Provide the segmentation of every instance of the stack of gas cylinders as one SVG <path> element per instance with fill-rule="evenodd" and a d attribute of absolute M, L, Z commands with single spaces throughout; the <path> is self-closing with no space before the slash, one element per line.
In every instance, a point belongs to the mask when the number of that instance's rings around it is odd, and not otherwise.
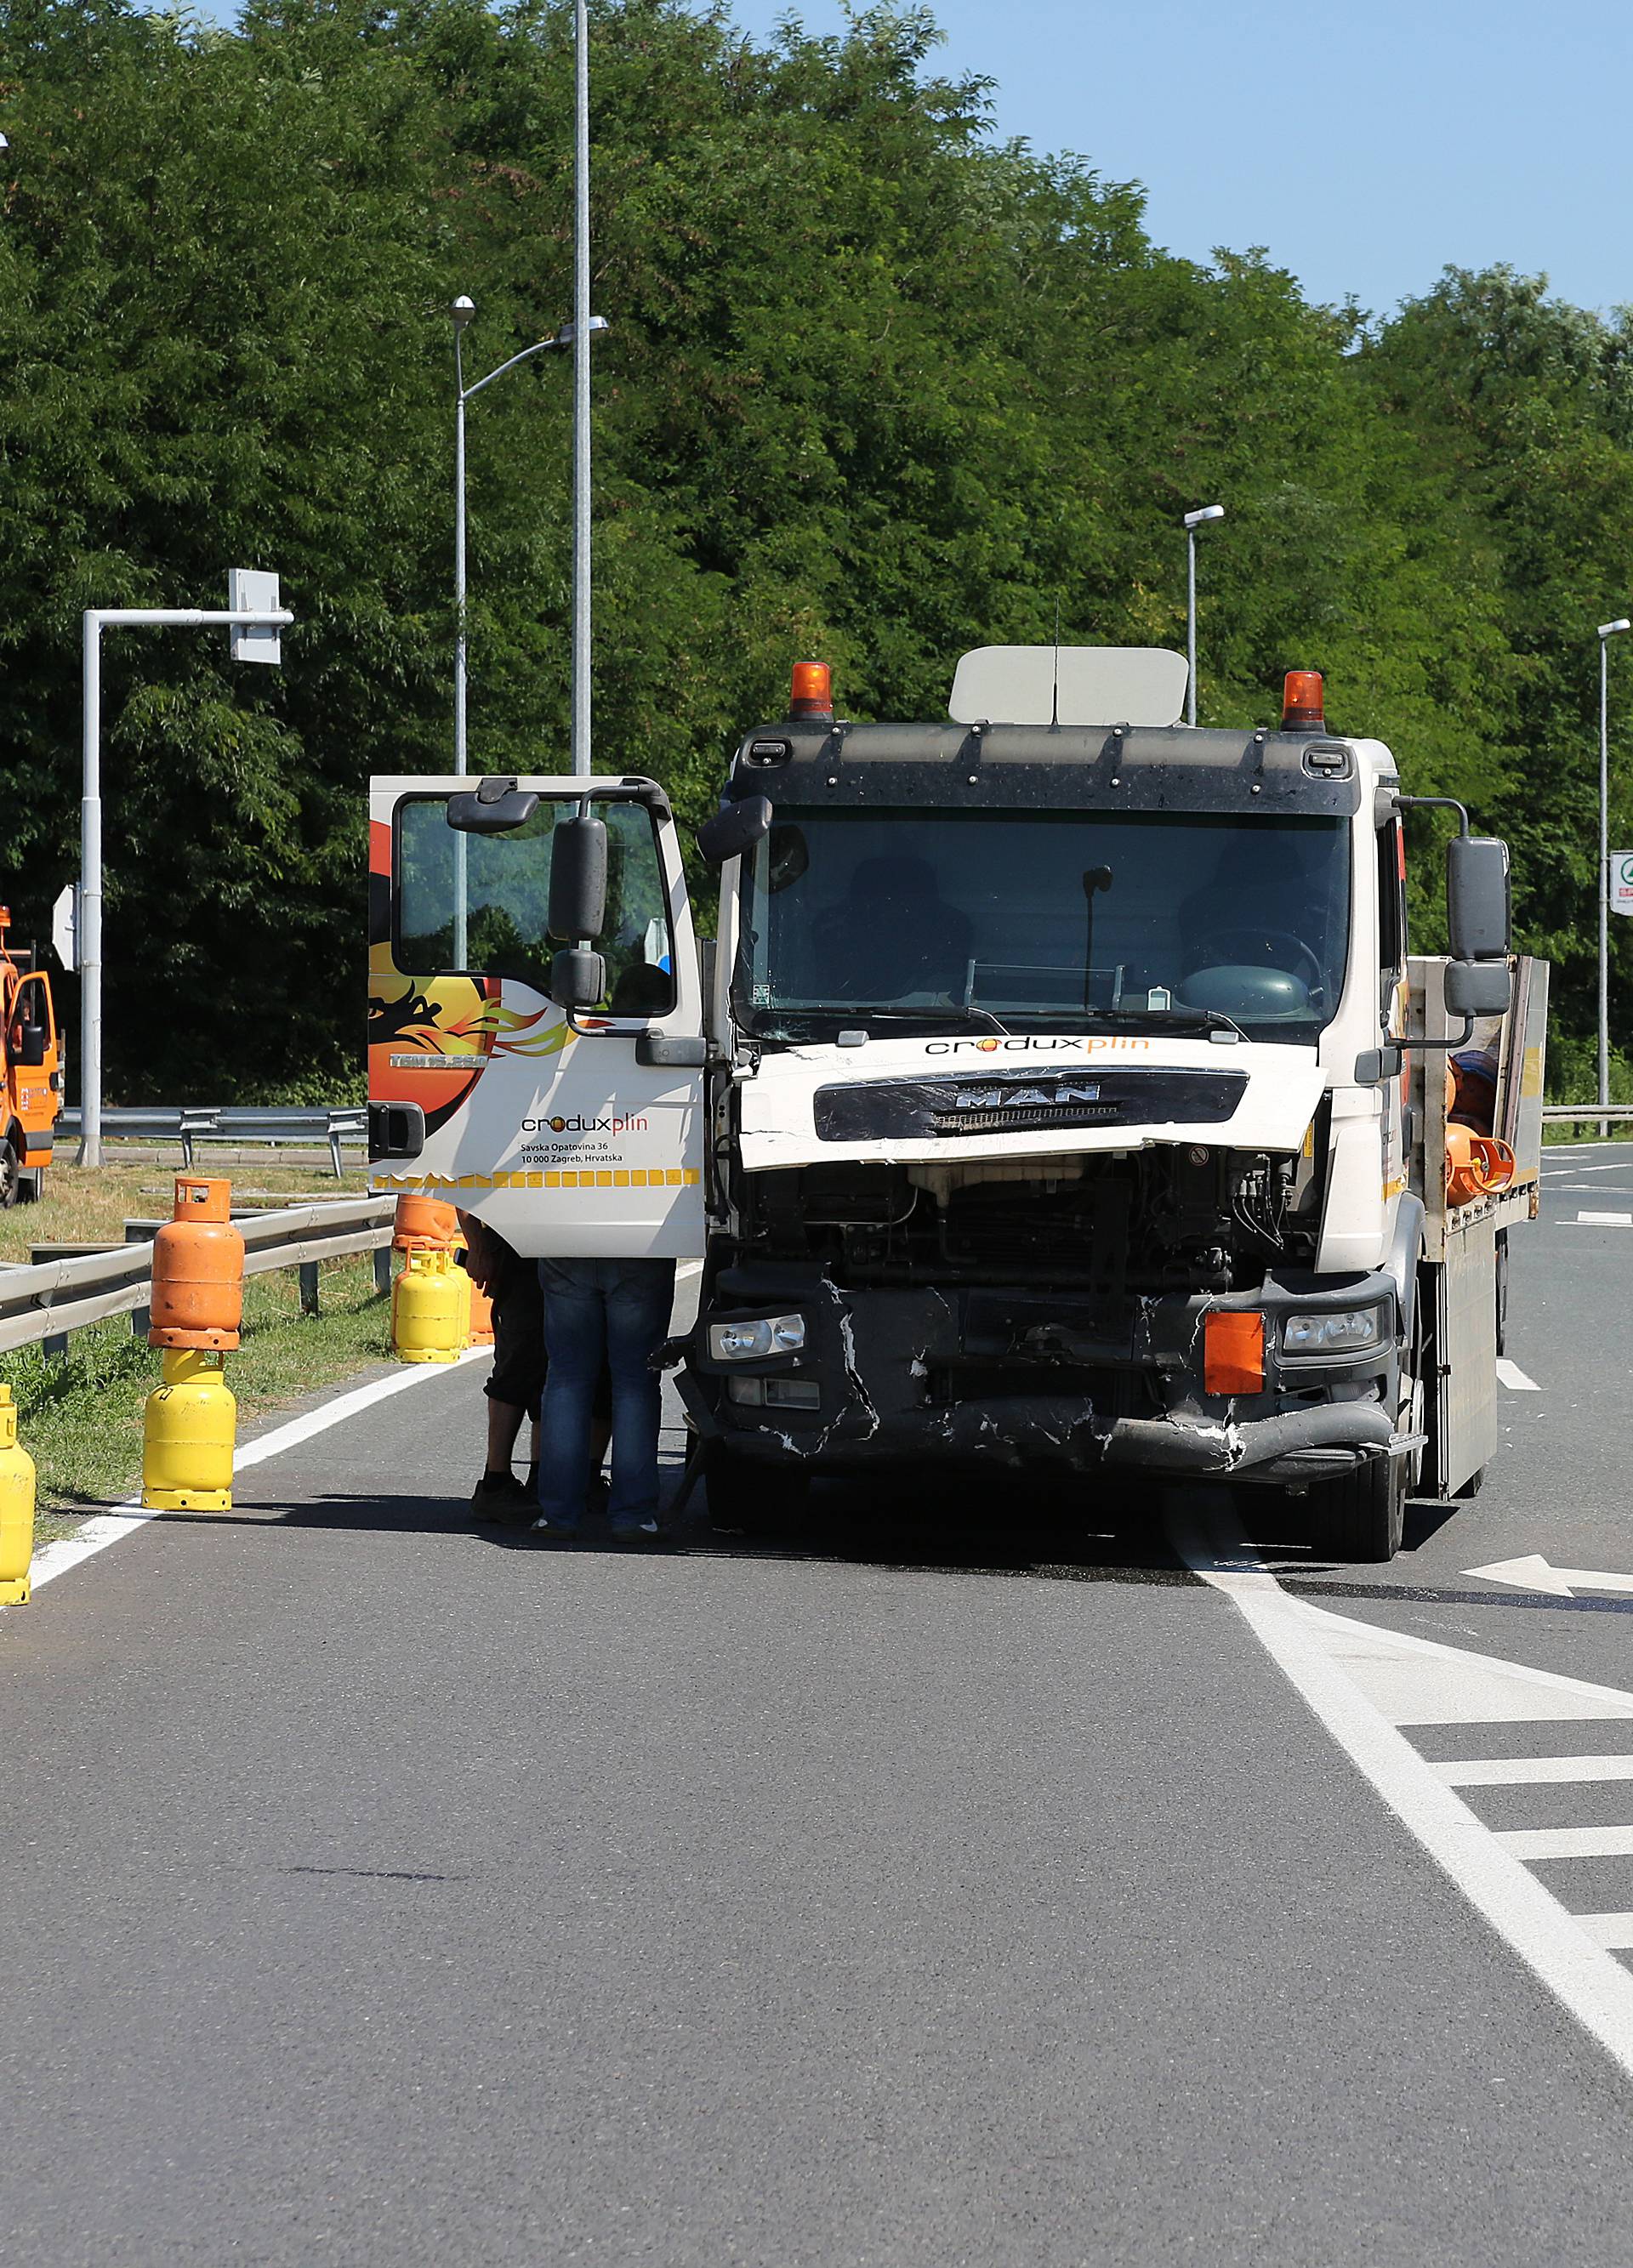
<path fill-rule="evenodd" d="M 154 1241 L 148 1344 L 161 1350 L 162 1385 L 148 1398 L 144 1417 L 143 1506 L 163 1510 L 224 1510 L 231 1508 L 236 1406 L 224 1375 L 224 1355 L 240 1344 L 245 1248 L 243 1237 L 230 1218 L 231 1186 L 229 1181 L 181 1175 L 174 1183 L 174 1219 L 159 1230 Z"/>
<path fill-rule="evenodd" d="M 493 1333 L 491 1301 L 463 1268 L 464 1243 L 456 1211 L 451 1204 L 419 1193 L 405 1192 L 398 1196 L 392 1248 L 403 1256 L 403 1268 L 394 1281 L 392 1300 L 392 1344 L 400 1359 L 412 1363 L 452 1362 L 471 1344 L 491 1344 Z"/>
<path fill-rule="evenodd" d="M 1517 1163 L 1512 1148 L 1494 1135 L 1496 1094 L 1497 1066 L 1495 1056 L 1487 1049 L 1467 1049 L 1451 1057 L 1445 1072 L 1446 1150 L 1446 1188 L 1448 1203 L 1454 1208 L 1506 1188 L 1513 1178 Z"/>

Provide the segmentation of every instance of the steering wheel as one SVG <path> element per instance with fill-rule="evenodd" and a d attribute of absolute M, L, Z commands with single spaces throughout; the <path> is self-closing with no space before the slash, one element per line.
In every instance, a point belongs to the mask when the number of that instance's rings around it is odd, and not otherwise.
<path fill-rule="evenodd" d="M 1275 929 L 1259 929 L 1245 924 L 1212 932 L 1196 948 L 1194 973 L 1210 963 L 1247 961 L 1283 968 L 1289 975 L 1298 975 L 1313 999 L 1325 995 L 1326 972 L 1313 948 L 1292 932 Z M 1302 961 L 1310 976 L 1304 978 L 1297 965 Z M 1260 957 L 1267 953 L 1275 957 L 1266 963 Z"/>

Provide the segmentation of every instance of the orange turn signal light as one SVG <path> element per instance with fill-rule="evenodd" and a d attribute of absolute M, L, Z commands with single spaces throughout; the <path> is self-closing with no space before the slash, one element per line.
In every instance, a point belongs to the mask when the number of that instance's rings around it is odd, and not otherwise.
<path fill-rule="evenodd" d="M 1285 673 L 1282 725 L 1282 731 L 1325 730 L 1323 679 L 1319 671 L 1296 670 Z"/>
<path fill-rule="evenodd" d="M 1204 1336 L 1204 1388 L 1209 1395 L 1257 1394 L 1264 1389 L 1264 1317 L 1260 1311 L 1217 1311 L 1206 1316 Z"/>
<path fill-rule="evenodd" d="M 789 714 L 791 718 L 807 718 L 831 720 L 833 715 L 831 666 L 824 662 L 802 662 L 794 665 Z"/>

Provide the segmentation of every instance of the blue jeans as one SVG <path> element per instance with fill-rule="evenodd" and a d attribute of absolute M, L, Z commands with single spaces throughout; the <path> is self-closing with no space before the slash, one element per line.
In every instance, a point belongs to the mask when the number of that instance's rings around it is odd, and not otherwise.
<path fill-rule="evenodd" d="M 608 1514 L 616 1524 L 655 1519 L 659 1498 L 658 1461 L 661 1381 L 647 1362 L 668 1332 L 674 1296 L 676 1264 L 673 1260 L 573 1258 L 540 1261 L 548 1370 L 542 1406 L 538 1492 L 541 1513 L 563 1528 L 575 1526 L 584 1515 L 590 1481 L 590 1429 L 595 1390 L 604 1361 L 610 1373 L 612 1401 L 612 1486 Z"/>

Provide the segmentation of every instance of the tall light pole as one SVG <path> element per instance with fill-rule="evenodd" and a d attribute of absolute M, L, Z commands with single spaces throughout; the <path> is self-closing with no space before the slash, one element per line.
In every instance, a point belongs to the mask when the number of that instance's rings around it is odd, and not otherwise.
<path fill-rule="evenodd" d="M 277 663 L 281 657 L 277 637 L 243 637 L 244 630 L 274 631 L 294 620 L 292 613 L 277 603 L 277 577 L 235 571 L 228 586 L 233 594 L 247 585 L 252 596 L 248 604 L 232 604 L 226 610 L 139 608 L 86 610 L 82 616 L 82 733 L 81 873 L 78 957 L 81 987 L 80 1041 L 81 1137 L 77 1163 L 84 1167 L 101 1166 L 102 1044 L 102 808 L 100 755 L 101 635 L 107 627 L 226 627 L 240 634 L 232 641 L 234 659 Z"/>
<path fill-rule="evenodd" d="M 1196 529 L 1201 525 L 1224 518 L 1224 506 L 1213 504 L 1183 515 L 1187 541 L 1187 652 L 1188 671 L 1186 702 L 1186 723 L 1194 727 L 1197 720 L 1197 606 L 1196 585 Z"/>
<path fill-rule="evenodd" d="M 1600 679 L 1600 714 L 1598 1010 L 1598 1100 L 1602 1108 L 1609 1103 L 1608 982 L 1608 902 L 1609 899 L 1607 652 L 1611 637 L 1633 630 L 1633 619 L 1621 618 L 1599 626 Z M 1600 1136 L 1606 1132 L 1607 1122 L 1600 1121 Z"/>
<path fill-rule="evenodd" d="M 462 294 L 451 302 L 450 315 L 453 323 L 456 381 L 454 576 L 455 632 L 454 727 L 454 770 L 462 777 L 467 770 L 466 497 L 466 447 L 465 413 L 468 393 L 462 378 L 462 334 L 477 312 L 473 300 Z"/>
<path fill-rule="evenodd" d="M 566 323 L 557 332 L 514 355 L 469 387 L 463 381 L 462 336 L 477 313 L 474 301 L 462 293 L 451 303 L 449 313 L 453 327 L 456 378 L 455 423 L 454 571 L 455 637 L 454 700 L 454 752 L 455 774 L 463 777 L 468 770 L 467 540 L 466 405 L 475 396 L 517 365 L 545 352 L 573 345 L 577 359 L 575 323 Z M 467 838 L 458 832 L 454 840 L 454 903 L 452 959 L 455 968 L 462 968 L 467 956 Z M 607 328 L 604 319 L 591 317 L 586 335 Z"/>
<path fill-rule="evenodd" d="M 573 330 L 573 485 L 571 755 L 573 777 L 587 778 L 591 772 L 591 504 L 590 288 L 588 33 L 587 0 L 575 0 L 574 277 Z"/>

